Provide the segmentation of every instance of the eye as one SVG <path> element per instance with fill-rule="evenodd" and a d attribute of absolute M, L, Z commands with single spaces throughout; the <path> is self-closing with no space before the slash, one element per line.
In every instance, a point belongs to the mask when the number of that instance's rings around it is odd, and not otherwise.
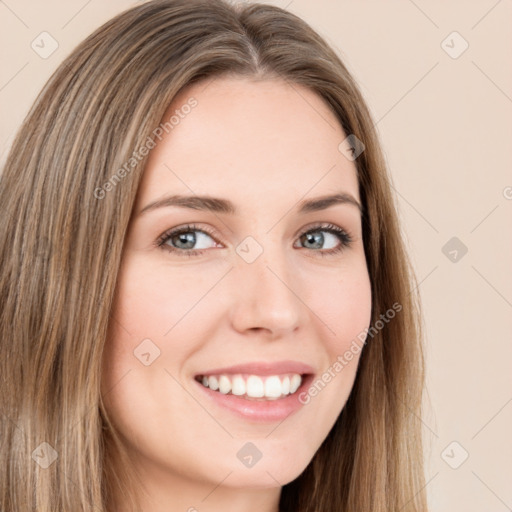
<path fill-rule="evenodd" d="M 187 225 L 182 227 L 172 229 L 166 232 L 157 239 L 156 245 L 166 251 L 189 257 L 201 255 L 207 247 L 217 247 L 213 232 L 205 228 L 200 228 L 194 225 Z M 326 256 L 338 253 L 349 246 L 353 240 L 350 234 L 342 228 L 332 224 L 325 224 L 316 226 L 303 233 L 299 237 L 299 241 L 306 245 L 305 249 L 311 249 L 322 256 Z M 332 246 L 325 250 L 317 250 L 326 243 Z M 213 244 L 207 240 L 213 240 Z M 327 236 L 323 234 L 327 232 Z M 196 244 L 200 245 L 198 248 Z"/>
<path fill-rule="evenodd" d="M 191 256 L 201 254 L 204 249 L 208 248 L 208 239 L 212 239 L 213 233 L 209 233 L 209 230 L 201 229 L 194 225 L 187 225 L 182 227 L 170 230 L 164 233 L 157 241 L 158 246 L 167 251 L 177 253 L 180 255 Z M 201 246 L 192 249 L 197 243 Z M 199 236 L 195 235 L 199 232 Z"/>
<path fill-rule="evenodd" d="M 310 229 L 302 234 L 299 239 L 303 243 L 310 246 L 305 248 L 311 248 L 315 249 L 327 242 L 332 246 L 332 243 L 336 244 L 336 240 L 338 240 L 338 244 L 331 248 L 327 248 L 327 250 L 316 251 L 322 256 L 326 256 L 335 254 L 350 246 L 353 240 L 350 234 L 342 228 L 332 224 L 328 224 L 324 225 L 316 226 L 312 229 Z M 322 233 L 327 233 L 327 236 L 326 236 Z"/>

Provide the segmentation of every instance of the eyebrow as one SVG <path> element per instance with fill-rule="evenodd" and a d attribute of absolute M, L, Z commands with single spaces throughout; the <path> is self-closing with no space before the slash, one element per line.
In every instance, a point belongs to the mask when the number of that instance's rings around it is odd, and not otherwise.
<path fill-rule="evenodd" d="M 140 210 L 138 216 L 150 211 L 160 208 L 167 207 L 178 207 L 224 214 L 236 215 L 238 211 L 234 204 L 230 200 L 208 196 L 198 196 L 170 195 L 150 203 Z M 334 205 L 343 204 L 354 205 L 362 214 L 363 208 L 359 201 L 350 194 L 345 192 L 341 192 L 336 194 L 323 196 L 312 199 L 304 200 L 298 203 L 298 214 L 304 214 L 324 210 Z"/>

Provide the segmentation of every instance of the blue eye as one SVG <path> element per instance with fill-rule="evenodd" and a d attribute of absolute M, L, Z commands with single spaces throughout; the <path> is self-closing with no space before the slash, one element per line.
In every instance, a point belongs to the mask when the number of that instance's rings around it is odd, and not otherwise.
<path fill-rule="evenodd" d="M 157 241 L 157 245 L 164 250 L 169 252 L 178 254 L 180 256 L 190 256 L 199 255 L 204 252 L 205 247 L 201 247 L 198 249 L 192 249 L 193 246 L 200 242 L 205 243 L 205 239 L 213 239 L 213 233 L 209 233 L 208 230 L 200 229 L 194 225 L 187 225 L 180 228 L 172 229 L 164 233 Z M 194 233 L 200 233 L 199 237 Z"/>
<path fill-rule="evenodd" d="M 323 245 L 329 238 L 338 240 L 339 245 L 327 250 L 316 251 L 322 256 L 326 256 L 338 253 L 349 246 L 353 241 L 351 236 L 343 229 L 331 224 L 319 226 L 309 230 L 302 234 L 300 238 L 304 243 L 316 245 Z M 322 233 L 328 233 L 327 237 Z"/>
<path fill-rule="evenodd" d="M 157 246 L 169 252 L 174 253 L 180 256 L 197 256 L 203 254 L 208 247 L 208 238 L 214 241 L 211 247 L 215 247 L 216 243 L 213 237 L 213 233 L 206 229 L 201 229 L 194 225 L 187 225 L 182 227 L 172 229 L 164 233 L 157 241 Z M 305 244 L 313 245 L 313 247 L 304 247 L 311 249 L 323 256 L 335 254 L 350 246 L 353 240 L 349 233 L 335 225 L 331 224 L 316 226 L 303 233 L 299 237 L 299 241 Z M 319 248 L 318 245 L 323 245 L 330 240 L 337 239 L 339 244 L 334 247 L 323 250 L 314 250 Z M 204 246 L 197 248 L 197 244 Z M 327 232 L 327 236 L 323 235 Z"/>

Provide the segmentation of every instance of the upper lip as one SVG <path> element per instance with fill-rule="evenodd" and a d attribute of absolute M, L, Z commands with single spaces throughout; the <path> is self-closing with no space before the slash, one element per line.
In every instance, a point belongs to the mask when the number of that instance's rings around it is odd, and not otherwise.
<path fill-rule="evenodd" d="M 209 369 L 195 375 L 202 375 L 235 374 L 242 374 L 242 373 L 258 375 L 273 375 L 290 373 L 305 374 L 310 374 L 314 373 L 314 369 L 310 365 L 298 361 L 284 360 L 285 361 L 269 362 L 253 362 L 226 367 Z"/>

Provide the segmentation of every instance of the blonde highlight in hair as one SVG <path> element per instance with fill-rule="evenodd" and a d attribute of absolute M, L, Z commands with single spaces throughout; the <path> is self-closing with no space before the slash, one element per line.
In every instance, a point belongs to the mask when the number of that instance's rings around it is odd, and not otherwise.
<path fill-rule="evenodd" d="M 260 80 L 278 79 L 308 87 L 328 103 L 346 134 L 353 134 L 365 144 L 365 150 L 356 161 L 363 211 L 363 237 L 372 290 L 372 325 L 396 302 L 403 308 L 398 317 L 365 343 L 351 396 L 328 436 L 300 477 L 281 488 L 281 512 L 308 512 L 323 511 L 422 512 L 426 510 L 421 433 L 419 420 L 424 376 L 419 296 L 401 235 L 387 170 L 371 117 L 355 81 L 337 55 L 317 33 L 298 17 L 280 8 L 262 4 L 242 4 L 234 6 L 220 0 L 154 0 L 121 13 L 94 32 L 69 55 L 45 85 L 16 136 L 0 179 L 0 199 L 3 221 L 0 225 L 0 366 L 3 391 L 0 398 L 1 428 L 0 511 L 78 512 L 83 511 L 112 512 L 115 495 L 131 496 L 132 511 L 140 510 L 135 484 L 138 480 L 122 442 L 105 410 L 101 388 L 103 346 L 107 341 L 124 240 L 146 159 L 141 159 L 120 182 L 101 198 L 94 192 L 111 178 L 152 135 L 173 99 L 190 84 L 229 75 Z M 37 462 L 40 457 L 56 453 L 57 459 L 46 468 Z"/>

